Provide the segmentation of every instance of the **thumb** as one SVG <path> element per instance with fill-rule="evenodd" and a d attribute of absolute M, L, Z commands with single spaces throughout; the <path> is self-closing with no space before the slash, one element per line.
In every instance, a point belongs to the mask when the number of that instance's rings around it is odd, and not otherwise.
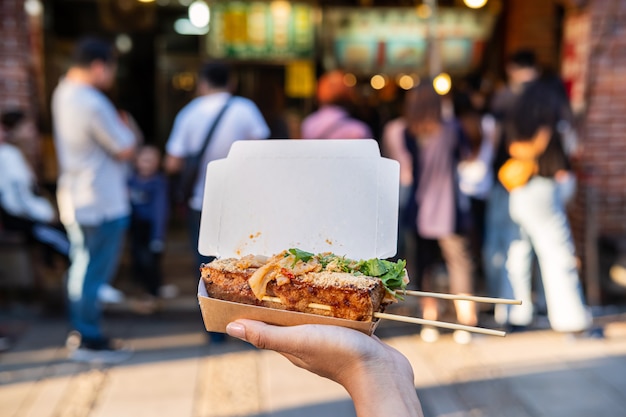
<path fill-rule="evenodd" d="M 248 342 L 258 348 L 262 349 L 275 350 L 279 352 L 289 352 L 293 341 L 288 339 L 285 335 L 282 327 L 268 325 L 262 322 L 258 321 L 243 319 L 239 319 L 227 325 L 226 330 L 229 335 Z"/>

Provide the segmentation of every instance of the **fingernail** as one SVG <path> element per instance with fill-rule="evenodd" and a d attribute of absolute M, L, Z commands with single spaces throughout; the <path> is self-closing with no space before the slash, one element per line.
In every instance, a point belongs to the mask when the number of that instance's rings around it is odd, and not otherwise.
<path fill-rule="evenodd" d="M 245 328 L 242 324 L 234 322 L 230 322 L 226 327 L 227 334 L 233 337 L 239 338 L 240 339 L 245 340 Z"/>

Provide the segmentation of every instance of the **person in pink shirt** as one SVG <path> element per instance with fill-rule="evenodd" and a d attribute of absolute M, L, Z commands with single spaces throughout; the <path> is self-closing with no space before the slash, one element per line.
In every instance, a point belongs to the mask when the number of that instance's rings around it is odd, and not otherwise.
<path fill-rule="evenodd" d="M 333 70 L 322 75 L 318 81 L 317 96 L 319 108 L 304 119 L 301 126 L 301 139 L 372 139 L 373 135 L 369 126 L 364 122 L 353 117 L 347 109 L 352 100 L 353 91 L 344 81 L 345 74 L 339 70 Z"/>

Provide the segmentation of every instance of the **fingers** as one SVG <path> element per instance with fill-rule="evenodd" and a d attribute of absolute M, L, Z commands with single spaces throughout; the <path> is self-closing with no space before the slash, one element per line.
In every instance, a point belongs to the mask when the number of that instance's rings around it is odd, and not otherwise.
<path fill-rule="evenodd" d="M 262 322 L 242 319 L 228 324 L 226 330 L 229 335 L 241 339 L 250 343 L 256 347 L 262 349 L 275 350 L 279 352 L 290 352 L 295 344 L 293 337 L 288 337 L 280 326 L 270 326 Z M 290 332 L 293 336 L 293 331 Z"/>

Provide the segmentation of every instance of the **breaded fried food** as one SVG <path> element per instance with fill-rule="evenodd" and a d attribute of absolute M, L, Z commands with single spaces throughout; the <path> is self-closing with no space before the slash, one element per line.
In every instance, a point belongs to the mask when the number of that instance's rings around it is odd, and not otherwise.
<path fill-rule="evenodd" d="M 329 253 L 315 255 L 298 249 L 289 249 L 269 258 L 249 255 L 239 259 L 219 259 L 201 266 L 201 275 L 209 296 L 213 298 L 240 303 L 321 315 L 359 321 L 371 321 L 374 313 L 383 311 L 386 305 L 396 300 L 395 290 L 405 288 L 407 280 L 404 260 L 397 263 L 381 260 L 355 261 Z"/>

